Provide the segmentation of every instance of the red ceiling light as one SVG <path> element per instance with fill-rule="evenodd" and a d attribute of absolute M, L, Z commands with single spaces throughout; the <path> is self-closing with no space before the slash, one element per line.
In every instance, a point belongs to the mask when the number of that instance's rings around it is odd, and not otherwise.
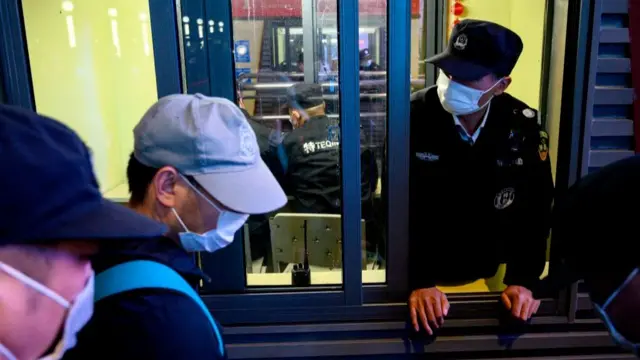
<path fill-rule="evenodd" d="M 456 16 L 461 16 L 464 11 L 465 8 L 463 4 L 457 1 L 453 4 L 451 11 L 452 14 Z"/>

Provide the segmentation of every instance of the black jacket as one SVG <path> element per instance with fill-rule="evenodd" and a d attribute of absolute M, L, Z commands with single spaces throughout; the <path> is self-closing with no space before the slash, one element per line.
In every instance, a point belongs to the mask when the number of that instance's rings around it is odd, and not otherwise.
<path fill-rule="evenodd" d="M 81 359 L 171 359 L 222 359 L 218 354 L 218 342 L 209 321 L 200 308 L 190 297 L 167 290 L 157 289 L 146 289 L 122 293 L 103 299 L 96 304 L 93 317 L 78 336 L 78 344 L 64 356 L 64 360 Z M 107 249 L 91 262 L 97 274 L 120 263 L 135 260 L 152 260 L 167 265 L 177 271 L 191 284 L 195 286 L 205 275 L 196 267 L 192 255 L 188 254 L 170 239 L 160 238 L 129 243 L 115 248 Z"/>
<path fill-rule="evenodd" d="M 282 149 L 284 157 L 282 167 L 286 169 L 285 186 L 289 193 L 295 197 L 294 208 L 300 212 L 338 214 L 341 210 L 341 191 L 340 148 L 340 131 L 339 122 L 331 119 L 326 116 L 318 116 L 310 119 L 301 127 L 294 130 L 283 140 Z M 360 155 L 361 159 L 361 199 L 363 203 L 363 217 L 368 219 L 373 200 L 373 196 L 377 188 L 378 170 L 374 152 L 366 145 L 361 147 Z M 361 131 L 361 142 L 364 143 L 363 135 Z"/>
<path fill-rule="evenodd" d="M 537 113 L 522 102 L 507 94 L 495 97 L 491 102 L 487 120 L 475 144 L 471 145 L 462 138 L 452 116 L 442 108 L 435 86 L 412 94 L 411 101 L 410 167 L 410 283 L 412 289 L 425 288 L 440 284 L 469 282 L 494 275 L 500 262 L 507 262 L 506 284 L 532 287 L 544 269 L 553 187 L 548 150 L 548 137 L 537 124 Z"/>
<path fill-rule="evenodd" d="M 339 125 L 337 121 L 332 120 L 325 116 L 317 116 L 308 120 L 301 127 L 294 130 L 286 137 L 282 145 L 286 154 L 285 167 L 291 194 L 295 197 L 294 207 L 296 211 L 314 213 L 339 213 L 341 204 L 340 155 L 340 144 Z"/>

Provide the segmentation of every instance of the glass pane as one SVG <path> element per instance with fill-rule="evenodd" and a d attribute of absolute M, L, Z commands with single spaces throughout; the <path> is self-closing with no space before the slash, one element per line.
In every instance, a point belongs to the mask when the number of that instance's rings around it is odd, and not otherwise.
<path fill-rule="evenodd" d="M 386 161 L 385 156 L 385 147 L 387 124 L 387 55 L 387 1 L 359 0 L 359 11 L 360 99 L 361 152 L 362 192 L 362 216 L 366 225 L 363 234 L 363 240 L 366 252 L 366 268 L 363 274 L 363 283 L 384 283 L 386 279 L 386 255 L 387 251 L 386 230 L 386 212 L 385 205 L 383 200 L 381 174 Z"/>
<path fill-rule="evenodd" d="M 522 285 L 545 273 L 546 219 L 551 203 L 552 184 L 551 167 L 547 157 L 548 141 L 536 127 L 542 78 L 541 72 L 546 0 L 522 1 L 515 0 L 486 1 L 469 0 L 463 2 L 449 1 L 447 40 L 455 23 L 465 19 L 485 20 L 497 23 L 517 33 L 524 43 L 524 49 L 509 79 L 502 81 L 507 74 L 488 75 L 473 81 L 464 80 L 456 71 L 461 65 L 450 68 L 444 78 L 452 83 L 447 93 L 449 99 L 458 94 L 491 92 L 494 96 L 484 96 L 462 110 L 459 103 L 448 102 L 447 111 L 434 87 L 414 97 L 425 101 L 412 101 L 411 148 L 411 182 L 412 288 L 427 288 L 437 284 L 444 293 L 501 291 L 505 289 L 505 276 L 519 277 L 512 282 Z M 470 36 L 456 43 L 457 52 L 473 45 Z M 441 124 L 436 127 L 424 124 Z M 501 95 L 503 88 L 508 95 Z"/>
<path fill-rule="evenodd" d="M 128 190 L 125 173 L 129 156 L 133 148 L 132 130 L 146 110 L 157 100 L 155 68 L 148 0 L 117 0 L 106 2 L 98 2 L 89 0 L 57 1 L 23 0 L 22 5 L 36 108 L 38 112 L 60 120 L 75 130 L 92 149 L 94 165 L 101 188 L 106 197 L 121 201 L 128 201 Z"/>
<path fill-rule="evenodd" d="M 245 246 L 248 286 L 304 286 L 306 269 L 295 270 L 308 260 L 310 285 L 340 285 L 342 281 L 342 244 L 339 113 L 340 109 L 338 83 L 339 39 L 337 25 L 336 0 L 323 0 L 311 2 L 300 0 L 278 0 L 280 1 L 233 2 L 234 47 L 247 46 L 251 55 L 236 59 L 237 83 L 240 102 L 245 108 L 262 143 L 263 158 L 280 180 L 289 197 L 289 205 L 275 213 L 251 218 L 245 228 Z M 362 25 L 360 31 L 360 48 L 369 50 L 372 63 L 365 66 L 378 67 L 372 74 L 362 73 L 363 80 L 372 80 L 363 90 L 362 110 L 374 114 L 362 118 L 363 129 L 361 140 L 363 152 L 363 208 L 362 231 L 364 235 L 362 245 L 363 281 L 373 283 L 385 283 L 384 256 L 384 238 L 366 234 L 373 232 L 384 233 L 385 218 L 382 214 L 380 174 L 384 156 L 384 144 L 386 132 L 386 1 L 362 1 Z M 319 84 L 323 102 L 318 106 L 306 105 L 306 109 L 287 100 L 287 91 L 299 88 L 300 84 Z"/>

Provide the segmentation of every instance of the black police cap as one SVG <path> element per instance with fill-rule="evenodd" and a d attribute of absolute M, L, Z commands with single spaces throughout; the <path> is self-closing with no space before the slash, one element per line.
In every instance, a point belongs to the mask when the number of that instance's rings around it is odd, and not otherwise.
<path fill-rule="evenodd" d="M 289 108 L 306 109 L 318 106 L 324 104 L 322 89 L 319 84 L 297 83 L 287 89 L 287 97 Z"/>
<path fill-rule="evenodd" d="M 362 60 L 366 59 L 371 58 L 371 55 L 369 49 L 361 49 L 359 53 L 359 59 Z"/>
<path fill-rule="evenodd" d="M 427 62 L 432 63 L 449 75 L 456 79 L 471 81 L 479 79 L 489 74 L 493 74 L 500 78 L 509 75 L 515 66 L 523 49 L 522 39 L 514 32 L 507 28 L 492 22 L 466 19 L 457 24 L 452 32 L 447 49 L 443 52 L 427 60 Z"/>

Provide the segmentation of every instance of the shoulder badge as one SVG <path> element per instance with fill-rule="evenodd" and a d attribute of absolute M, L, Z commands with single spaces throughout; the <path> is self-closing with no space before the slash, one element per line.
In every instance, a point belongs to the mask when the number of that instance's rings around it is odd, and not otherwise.
<path fill-rule="evenodd" d="M 522 113 L 525 117 L 530 119 L 535 117 L 535 111 L 529 108 L 525 108 L 527 109 L 522 110 Z"/>
<path fill-rule="evenodd" d="M 541 161 L 546 161 L 548 157 L 548 136 L 547 132 L 543 131 L 539 131 L 540 138 L 540 142 L 538 146 L 538 151 Z"/>

